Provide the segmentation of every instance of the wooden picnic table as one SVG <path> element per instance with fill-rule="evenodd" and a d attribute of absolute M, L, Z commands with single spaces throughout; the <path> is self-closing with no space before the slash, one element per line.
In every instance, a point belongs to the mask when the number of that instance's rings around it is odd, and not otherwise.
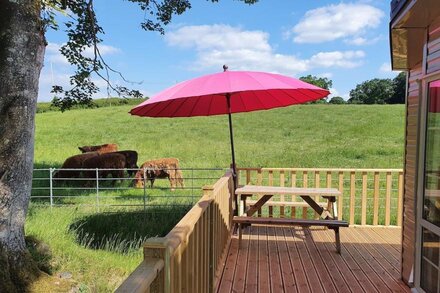
<path fill-rule="evenodd" d="M 322 226 L 325 226 L 335 231 L 335 240 L 338 253 L 340 253 L 340 246 L 339 227 L 348 227 L 348 222 L 338 220 L 336 200 L 343 194 L 337 189 L 333 188 L 307 188 L 285 187 L 245 185 L 245 186 L 238 188 L 235 192 L 240 198 L 243 204 L 243 208 L 239 215 L 234 217 L 233 221 L 239 225 L 239 243 L 241 242 L 243 225 L 257 224 L 278 225 Z M 283 195 L 300 196 L 304 201 L 309 206 L 319 215 L 320 219 L 316 220 L 299 219 L 273 218 L 253 217 L 256 211 L 262 208 L 274 195 Z M 261 196 L 259 200 L 255 202 L 246 210 L 246 202 L 248 198 L 255 195 Z M 327 199 L 327 208 L 322 207 L 322 204 L 316 202 L 312 197 L 320 196 Z"/>

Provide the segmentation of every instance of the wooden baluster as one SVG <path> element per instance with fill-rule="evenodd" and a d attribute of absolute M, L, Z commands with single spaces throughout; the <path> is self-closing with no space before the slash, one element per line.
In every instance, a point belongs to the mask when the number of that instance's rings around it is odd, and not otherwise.
<path fill-rule="evenodd" d="M 315 186 L 316 188 L 320 188 L 320 171 L 316 171 L 314 172 L 315 174 Z M 320 202 L 320 198 L 319 196 L 315 196 L 315 200 L 318 204 Z M 314 212 L 314 215 L 315 219 L 319 219 L 320 215 L 317 214 L 319 213 Z"/>
<path fill-rule="evenodd" d="M 392 174 L 391 172 L 387 172 L 386 175 L 386 194 L 385 213 L 385 226 L 389 226 L 390 224 L 390 218 L 391 200 L 392 180 Z"/>
<path fill-rule="evenodd" d="M 303 171 L 303 187 L 306 188 L 308 187 L 308 173 L 307 171 Z M 302 211 L 302 215 L 303 219 L 307 219 L 307 207 L 303 207 Z"/>
<path fill-rule="evenodd" d="M 280 182 L 280 186 L 283 187 L 284 187 L 285 181 L 285 174 L 284 170 L 281 170 L 280 173 L 280 179 L 279 177 Z M 285 208 L 284 206 L 280 206 L 280 216 L 281 218 L 285 218 Z M 285 201 L 285 196 L 283 195 L 280 196 L 280 201 L 283 202 Z"/>
<path fill-rule="evenodd" d="M 332 184 L 332 173 L 331 171 L 327 171 L 326 176 L 326 188 L 331 188 Z M 328 200 L 327 201 L 327 211 L 329 211 L 334 217 L 333 212 L 333 203 Z"/>
<path fill-rule="evenodd" d="M 246 170 L 246 183 L 247 185 L 251 183 L 251 170 L 247 169 L 249 170 Z"/>
<path fill-rule="evenodd" d="M 403 202 L 402 198 L 403 198 L 404 183 L 403 172 L 399 172 L 398 177 L 398 190 L 397 209 L 397 226 L 401 227 L 402 225 L 402 216 L 403 206 Z"/>
<path fill-rule="evenodd" d="M 355 195 L 356 189 L 355 191 L 356 179 L 355 173 L 353 170 L 350 174 L 350 211 L 349 224 L 351 225 L 355 224 Z"/>
<path fill-rule="evenodd" d="M 291 185 L 292 187 L 296 187 L 296 171 L 291 171 Z M 296 209 L 293 205 L 291 208 L 291 218 L 296 218 Z M 296 202 L 296 196 L 291 196 L 291 200 L 292 202 Z"/>
<path fill-rule="evenodd" d="M 257 174 L 257 185 L 260 185 L 261 187 L 263 179 L 262 174 L 262 170 L 260 169 L 258 169 Z M 262 212 L 261 208 L 260 208 L 257 213 L 257 216 L 260 217 L 262 216 Z M 261 197 L 261 196 L 260 194 L 258 197 L 257 195 L 258 201 Z"/>
<path fill-rule="evenodd" d="M 379 198 L 380 178 L 380 173 L 378 172 L 374 172 L 374 194 L 373 213 L 373 225 L 378 225 L 379 211 Z"/>
<path fill-rule="evenodd" d="M 343 218 L 343 201 L 344 183 L 344 173 L 345 172 L 341 171 L 339 173 L 339 181 L 338 179 L 339 188 L 338 188 L 341 193 L 341 195 L 338 199 L 338 218 L 342 220 Z"/>
<path fill-rule="evenodd" d="M 273 186 L 273 170 L 269 170 L 268 173 L 268 186 Z M 268 207 L 269 217 L 273 217 L 273 206 L 269 205 L 269 204 L 268 202 Z M 272 199 L 273 199 L 276 197 L 274 196 Z"/>
<path fill-rule="evenodd" d="M 200 244 L 201 244 L 200 237 L 200 231 L 201 225 L 200 218 L 195 225 L 194 232 L 193 230 L 194 236 L 194 254 L 193 258 L 194 258 L 193 262 L 194 276 L 193 275 L 194 281 L 194 292 L 199 292 L 200 290 L 200 285 L 199 280 L 201 279 L 200 274 L 201 276 L 200 265 L 200 253 L 201 249 Z"/>
<path fill-rule="evenodd" d="M 368 183 L 367 172 L 362 172 L 362 190 L 361 215 L 361 225 L 366 225 L 367 206 L 367 185 Z"/>

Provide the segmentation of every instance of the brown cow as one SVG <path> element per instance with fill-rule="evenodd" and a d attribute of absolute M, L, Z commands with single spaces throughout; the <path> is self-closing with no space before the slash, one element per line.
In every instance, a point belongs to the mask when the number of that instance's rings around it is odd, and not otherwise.
<path fill-rule="evenodd" d="M 105 178 L 109 175 L 112 175 L 112 178 L 124 178 L 124 168 L 126 168 L 127 162 L 126 156 L 122 154 L 118 153 L 106 153 L 98 156 L 92 157 L 84 161 L 83 166 L 84 169 L 104 169 L 98 171 L 98 178 Z M 86 170 L 88 171 L 83 171 L 84 177 L 89 179 L 96 178 L 96 170 Z M 114 180 L 113 183 L 114 184 L 116 180 Z"/>
<path fill-rule="evenodd" d="M 159 159 L 147 161 L 143 163 L 140 170 L 136 173 L 135 180 L 135 186 L 138 188 L 144 188 L 144 181 L 149 179 L 150 183 L 150 187 L 152 188 L 156 178 L 168 178 L 171 186 L 171 190 L 174 190 L 178 183 L 183 189 L 184 185 L 182 173 L 179 166 L 179 160 L 175 158 L 162 158 L 164 159 Z M 145 171 L 146 179 L 144 176 L 144 169 Z"/>
<path fill-rule="evenodd" d="M 78 147 L 79 150 L 83 153 L 91 152 L 95 152 L 95 151 L 101 154 L 104 153 L 106 153 L 118 151 L 118 145 L 116 144 L 104 144 L 102 145 L 90 146 L 86 146 Z"/>
<path fill-rule="evenodd" d="M 87 152 L 89 153 L 80 154 L 72 156 L 66 159 L 65 161 L 61 167 L 61 169 L 79 169 L 83 168 L 83 164 L 86 160 L 100 155 L 99 154 L 98 152 Z M 81 170 L 59 170 L 54 174 L 54 178 L 79 178 L 81 174 Z"/>
<path fill-rule="evenodd" d="M 120 151 L 114 152 L 112 153 L 116 153 L 124 155 L 126 158 L 126 164 L 125 168 L 129 169 L 127 171 L 130 176 L 132 176 L 136 171 L 133 169 L 138 169 L 137 162 L 138 158 L 138 154 L 136 151 L 130 150 L 123 150 L 125 151 Z"/>

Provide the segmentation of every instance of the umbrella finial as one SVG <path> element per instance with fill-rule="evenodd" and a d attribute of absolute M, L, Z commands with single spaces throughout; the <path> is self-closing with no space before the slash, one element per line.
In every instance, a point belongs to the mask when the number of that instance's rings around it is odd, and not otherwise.
<path fill-rule="evenodd" d="M 228 66 L 227 65 L 223 65 L 223 69 L 225 73 L 228 69 Z"/>

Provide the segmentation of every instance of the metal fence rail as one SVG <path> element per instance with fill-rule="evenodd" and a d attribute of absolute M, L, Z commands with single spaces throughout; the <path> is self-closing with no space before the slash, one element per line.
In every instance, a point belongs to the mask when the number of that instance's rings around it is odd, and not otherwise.
<path fill-rule="evenodd" d="M 172 190 L 168 178 L 155 178 L 154 187 L 150 187 L 149 177 L 143 175 L 140 179 L 143 184 L 143 188 L 137 188 L 134 183 L 136 179 L 134 174 L 140 170 L 145 174 L 154 169 L 71 169 L 46 168 L 33 170 L 33 180 L 31 198 L 31 203 L 49 206 L 67 206 L 77 205 L 94 207 L 98 211 L 114 208 L 145 208 L 151 205 L 158 206 L 181 205 L 190 206 L 199 200 L 201 187 L 216 182 L 224 173 L 226 169 L 218 168 L 189 168 L 181 169 L 185 186 Z M 108 173 L 113 173 L 104 177 Z"/>

